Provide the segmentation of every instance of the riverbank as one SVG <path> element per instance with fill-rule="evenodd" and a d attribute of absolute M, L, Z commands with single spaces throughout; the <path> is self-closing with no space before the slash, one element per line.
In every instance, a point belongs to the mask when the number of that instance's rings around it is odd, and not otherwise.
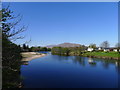
<path fill-rule="evenodd" d="M 68 56 L 79 56 L 88 57 L 95 58 L 108 59 L 113 60 L 111 59 L 116 60 L 120 60 L 120 53 L 118 52 L 114 52 L 110 51 L 112 52 L 97 51 L 90 52 L 86 51 L 82 51 L 78 50 L 71 51 L 66 49 L 67 50 L 63 49 L 65 50 L 62 50 L 58 48 L 57 48 L 56 52 L 55 50 L 53 51 L 52 52 L 53 55 Z"/>
<path fill-rule="evenodd" d="M 46 56 L 46 54 L 42 54 L 37 52 L 22 52 L 21 54 L 23 58 L 21 61 L 31 61 L 32 59 L 39 58 L 45 56 Z"/>
<path fill-rule="evenodd" d="M 112 59 L 119 60 L 120 59 L 120 55 L 119 52 L 86 52 L 81 55 L 87 57 L 95 58 L 108 59 Z"/>

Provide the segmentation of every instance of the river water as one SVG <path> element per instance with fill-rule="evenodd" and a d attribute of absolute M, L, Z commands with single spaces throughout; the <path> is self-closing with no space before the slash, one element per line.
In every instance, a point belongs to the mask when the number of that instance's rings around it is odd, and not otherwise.
<path fill-rule="evenodd" d="M 25 88 L 117 88 L 119 83 L 118 78 L 119 80 L 120 72 L 120 63 L 114 60 L 105 60 L 101 59 L 84 57 L 76 56 L 64 56 L 52 55 L 49 53 L 48 52 L 47 56 L 39 58 L 33 60 L 28 62 L 28 65 L 22 65 L 21 68 L 21 74 L 23 78 L 24 89 Z M 45 53 L 44 51 L 43 53 Z"/>

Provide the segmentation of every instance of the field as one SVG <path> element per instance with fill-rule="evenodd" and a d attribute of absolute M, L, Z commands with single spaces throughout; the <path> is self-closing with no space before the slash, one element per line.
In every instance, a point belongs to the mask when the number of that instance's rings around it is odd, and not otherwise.
<path fill-rule="evenodd" d="M 82 55 L 84 56 L 92 56 L 95 57 L 93 56 L 99 57 L 103 57 L 116 58 L 120 58 L 120 53 L 118 52 L 87 52 Z"/>

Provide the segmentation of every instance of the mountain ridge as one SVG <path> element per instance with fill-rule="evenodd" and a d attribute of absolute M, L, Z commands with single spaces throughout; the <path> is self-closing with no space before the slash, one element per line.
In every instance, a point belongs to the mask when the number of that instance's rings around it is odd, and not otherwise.
<path fill-rule="evenodd" d="M 45 46 L 48 48 L 59 47 L 78 47 L 82 45 L 80 44 L 72 43 L 66 42 L 64 43 L 63 43 L 56 45 L 49 45 Z"/>

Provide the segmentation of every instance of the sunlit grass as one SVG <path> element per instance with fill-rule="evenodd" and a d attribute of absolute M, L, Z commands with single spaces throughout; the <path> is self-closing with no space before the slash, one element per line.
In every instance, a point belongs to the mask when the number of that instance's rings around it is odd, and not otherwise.
<path fill-rule="evenodd" d="M 120 54 L 117 52 L 87 52 L 82 55 L 88 56 L 86 55 L 93 56 L 98 56 L 111 57 L 116 57 L 114 58 L 120 57 Z"/>

